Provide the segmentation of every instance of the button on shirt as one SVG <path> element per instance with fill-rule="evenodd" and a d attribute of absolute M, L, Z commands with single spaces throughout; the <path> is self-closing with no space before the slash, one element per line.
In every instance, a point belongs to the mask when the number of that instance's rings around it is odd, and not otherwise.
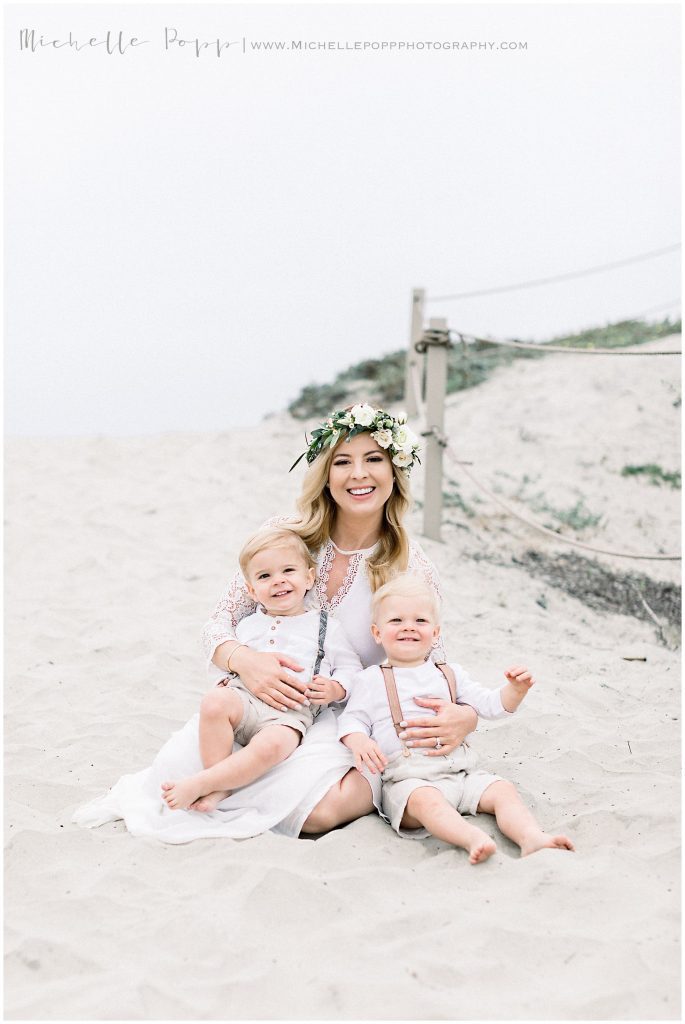
<path fill-rule="evenodd" d="M 394 727 L 382 672 L 379 666 L 371 666 L 355 677 L 350 688 L 348 702 L 338 721 L 338 737 L 342 738 L 350 732 L 362 732 L 376 741 L 387 757 L 403 749 Z M 449 689 L 442 673 L 431 660 L 413 668 L 393 668 L 403 719 L 429 717 L 435 714 L 434 710 L 415 704 L 414 697 L 437 697 L 450 701 Z M 457 685 L 457 700 L 472 706 L 479 716 L 485 719 L 496 719 L 511 715 L 502 705 L 500 689 L 491 690 L 472 680 L 460 665 L 452 663 Z"/>
<path fill-rule="evenodd" d="M 300 615 L 272 617 L 260 608 L 240 621 L 235 631 L 238 641 L 253 650 L 261 652 L 279 651 L 303 666 L 301 673 L 287 670 L 307 682 L 311 681 L 317 655 L 320 614 L 318 610 L 310 610 Z M 318 672 L 321 676 L 334 679 L 347 691 L 352 680 L 362 669 L 361 661 L 351 646 L 342 627 L 329 614 L 324 645 L 324 657 Z"/>

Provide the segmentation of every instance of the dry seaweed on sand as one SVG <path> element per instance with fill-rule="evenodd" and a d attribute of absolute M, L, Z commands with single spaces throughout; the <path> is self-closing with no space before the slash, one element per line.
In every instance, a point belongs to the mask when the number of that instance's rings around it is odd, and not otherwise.
<path fill-rule="evenodd" d="M 512 562 L 534 576 L 544 579 L 548 584 L 561 590 L 595 610 L 630 616 L 653 623 L 657 621 L 679 635 L 681 616 L 681 587 L 674 583 L 659 581 L 638 573 L 615 573 L 595 560 L 586 558 L 572 552 L 551 557 L 531 549 L 522 556 L 512 556 Z M 666 642 L 662 631 L 661 640 Z"/>

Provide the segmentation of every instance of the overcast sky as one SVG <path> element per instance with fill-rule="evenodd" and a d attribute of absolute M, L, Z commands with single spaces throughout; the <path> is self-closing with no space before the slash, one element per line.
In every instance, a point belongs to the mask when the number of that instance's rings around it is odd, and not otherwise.
<path fill-rule="evenodd" d="M 397 349 L 407 343 L 411 288 L 422 285 L 435 296 L 505 285 L 604 264 L 679 241 L 679 11 L 677 5 L 143 5 L 56 5 L 6 7 L 6 420 L 9 434 L 48 435 L 224 430 L 284 407 L 306 383 L 327 380 L 351 362 Z M 579 280 L 495 296 L 430 304 L 456 328 L 492 336 L 542 338 L 656 308 L 675 314 L 680 281 L 678 253 Z M 122 54 L 97 46 L 47 46 L 47 42 L 103 40 L 109 29 L 112 42 L 140 40 Z M 446 47 L 380 47 L 383 42 L 469 44 Z M 35 49 L 20 49 L 20 30 L 33 28 Z M 285 42 L 287 49 L 256 49 L 261 42 Z"/>

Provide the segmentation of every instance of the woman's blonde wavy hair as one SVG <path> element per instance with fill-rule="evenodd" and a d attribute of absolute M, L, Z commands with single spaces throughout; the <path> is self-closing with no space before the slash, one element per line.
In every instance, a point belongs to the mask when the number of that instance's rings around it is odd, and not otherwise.
<path fill-rule="evenodd" d="M 407 570 L 409 556 L 409 539 L 402 522 L 411 505 L 411 493 L 407 474 L 391 462 L 394 480 L 393 489 L 385 505 L 378 548 L 366 562 L 372 593 L 399 573 Z M 316 551 L 329 541 L 338 508 L 327 487 L 331 462 L 339 447 L 346 442 L 344 438 L 334 447 L 325 449 L 316 458 L 307 471 L 297 505 L 300 519 L 287 525 L 301 537 L 312 551 Z"/>

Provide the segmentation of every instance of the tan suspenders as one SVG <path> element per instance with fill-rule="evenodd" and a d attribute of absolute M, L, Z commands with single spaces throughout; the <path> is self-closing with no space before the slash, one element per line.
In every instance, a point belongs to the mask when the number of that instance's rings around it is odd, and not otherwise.
<path fill-rule="evenodd" d="M 383 674 L 388 702 L 397 736 L 404 730 L 399 724 L 403 719 L 392 665 L 379 665 Z M 435 662 L 435 666 L 440 669 L 446 680 L 452 702 L 457 703 L 456 679 L 453 669 L 446 663 Z M 412 752 L 401 740 L 403 756 L 408 757 Z"/>
<path fill-rule="evenodd" d="M 436 663 L 436 667 L 440 669 L 446 679 L 449 690 L 452 703 L 457 703 L 457 695 L 456 678 L 453 669 L 446 663 Z"/>

